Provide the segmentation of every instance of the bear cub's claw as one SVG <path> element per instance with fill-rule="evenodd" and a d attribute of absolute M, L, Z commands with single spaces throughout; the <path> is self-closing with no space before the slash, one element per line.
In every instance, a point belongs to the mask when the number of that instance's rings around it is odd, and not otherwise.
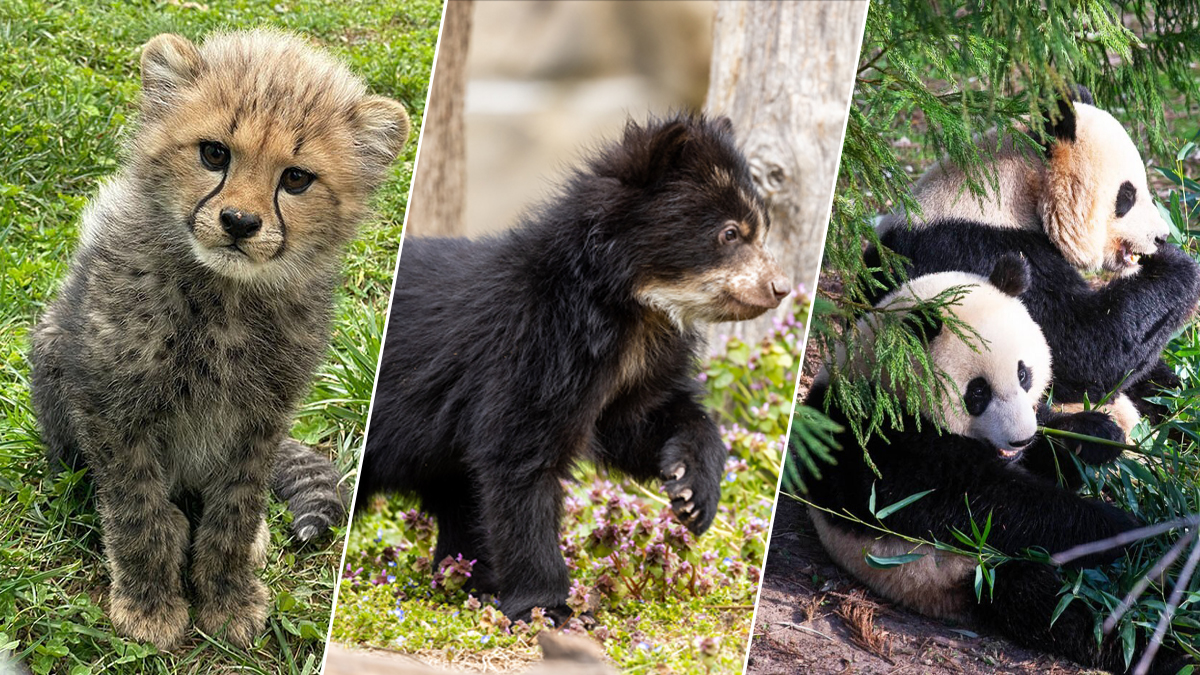
<path fill-rule="evenodd" d="M 689 463 L 675 458 L 679 453 L 679 444 L 673 441 L 664 450 L 665 459 L 664 464 L 667 468 L 663 473 L 664 482 L 663 487 L 671 501 L 671 507 L 677 518 L 688 527 L 691 532 L 697 536 L 706 532 L 715 517 L 720 495 L 719 476 L 716 481 L 707 480 L 696 472 Z"/>

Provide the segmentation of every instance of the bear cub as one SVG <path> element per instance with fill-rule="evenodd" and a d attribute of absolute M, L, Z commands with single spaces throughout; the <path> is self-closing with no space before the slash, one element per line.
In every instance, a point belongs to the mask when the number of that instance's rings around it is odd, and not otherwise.
<path fill-rule="evenodd" d="M 697 535 L 706 531 L 716 515 L 726 451 L 716 425 L 699 402 L 703 390 L 695 379 L 704 323 L 750 319 L 778 306 L 791 286 L 765 245 L 769 227 L 767 210 L 735 145 L 730 120 L 682 115 L 641 125 L 629 122 L 621 140 L 602 149 L 567 179 L 559 194 L 502 235 L 478 240 L 409 238 L 402 253 L 359 488 L 359 504 L 376 492 L 414 493 L 439 525 L 435 560 L 459 554 L 476 562 L 472 578 L 476 592 L 497 594 L 506 616 L 526 620 L 537 606 L 561 624 L 572 614 L 566 603 L 570 580 L 559 546 L 564 481 L 576 461 L 584 458 L 642 481 L 661 479 L 675 514 Z"/>

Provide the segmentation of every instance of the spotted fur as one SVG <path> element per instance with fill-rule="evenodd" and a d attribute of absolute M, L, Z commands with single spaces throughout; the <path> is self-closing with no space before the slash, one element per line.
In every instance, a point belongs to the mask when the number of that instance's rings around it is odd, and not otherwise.
<path fill-rule="evenodd" d="M 406 139 L 408 124 L 402 105 L 367 93 L 362 82 L 333 60 L 293 36 L 267 30 L 213 35 L 200 47 L 176 35 L 158 35 L 143 49 L 141 116 L 121 171 L 104 185 L 83 216 L 81 240 L 65 282 L 34 330 L 32 356 L 33 401 L 52 462 L 85 463 L 95 484 L 111 586 L 109 614 L 118 633 L 168 649 L 180 643 L 190 622 L 185 588 L 191 589 L 197 627 L 244 647 L 264 628 L 269 592 L 254 572 L 266 559 L 265 501 L 273 472 L 336 493 L 337 474 L 327 462 L 286 438 L 292 415 L 326 349 L 340 252 L 367 211 L 367 201 Z M 296 505 L 333 518 L 330 500 L 306 499 L 281 489 Z M 291 193 L 285 178 L 294 167 L 313 177 L 304 190 Z M 296 526 L 313 528 L 315 521 L 301 512 Z M 274 466 L 282 442 L 285 466 Z M 204 152 L 215 143 L 227 154 Z"/>

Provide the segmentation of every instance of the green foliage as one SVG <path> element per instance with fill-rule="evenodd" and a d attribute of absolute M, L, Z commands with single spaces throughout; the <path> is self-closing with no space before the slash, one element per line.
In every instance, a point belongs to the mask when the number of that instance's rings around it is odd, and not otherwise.
<path fill-rule="evenodd" d="M 315 673 L 319 670 L 344 529 L 325 546 L 300 548 L 290 541 L 286 508 L 271 504 L 272 556 L 263 578 L 276 597 L 266 634 L 246 651 L 200 636 L 173 655 L 117 637 L 103 611 L 108 578 L 100 551 L 99 527 L 84 475 L 49 472 L 28 399 L 27 333 L 64 274 L 76 240 L 79 214 L 100 181 L 118 166 L 121 139 L 129 132 L 138 91 L 137 70 L 139 47 L 155 34 L 170 30 L 198 40 L 211 30 L 272 25 L 300 31 L 346 60 L 374 91 L 401 100 L 419 130 L 442 8 L 441 0 L 414 0 L 399 4 L 315 0 L 274 4 L 235 0 L 200 3 L 88 1 L 0 0 L 0 143 L 6 158 L 0 165 L 0 345 L 0 542 L 0 652 L 11 651 L 39 673 Z M 296 422 L 295 435 L 335 457 L 349 484 L 353 482 L 416 150 L 415 137 L 376 201 L 377 217 L 364 226 L 346 258 L 332 349 Z"/>
<path fill-rule="evenodd" d="M 766 536 L 782 460 L 782 439 L 791 411 L 795 362 L 799 360 L 808 305 L 802 294 L 771 336 L 752 347 L 734 337 L 707 362 L 699 378 L 706 382 L 707 400 L 722 417 L 722 435 L 730 451 L 718 515 L 711 529 L 697 539 L 672 515 L 667 498 L 657 489 L 582 466 L 568 484 L 561 544 L 574 582 L 567 604 L 577 609 L 591 609 L 599 625 L 590 631 L 621 670 L 653 669 L 681 673 L 731 672 L 740 669 L 765 552 Z M 471 599 L 445 571 L 461 571 L 464 561 L 431 561 L 435 540 L 433 521 L 416 511 L 413 499 L 379 499 L 356 517 L 350 534 L 333 629 L 333 639 L 410 652 L 435 653 L 449 663 L 536 655 L 532 637 L 542 626 L 510 625 L 494 606 Z M 585 628 L 573 622 L 566 629 L 579 632 Z"/>

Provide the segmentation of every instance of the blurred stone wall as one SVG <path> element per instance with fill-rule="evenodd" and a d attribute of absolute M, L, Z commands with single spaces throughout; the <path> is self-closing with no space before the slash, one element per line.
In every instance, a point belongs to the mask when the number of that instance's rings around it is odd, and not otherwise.
<path fill-rule="evenodd" d="M 701 109 L 707 91 L 714 8 L 713 0 L 556 2 L 552 0 L 476 1 L 468 63 L 465 120 L 466 142 L 466 183 L 465 234 L 476 236 L 512 226 L 521 210 L 547 197 L 559 179 L 585 149 L 618 135 L 628 115 L 643 120 L 649 113 L 664 114 L 675 109 Z M 418 224 L 412 223 L 414 234 L 421 234 Z"/>

